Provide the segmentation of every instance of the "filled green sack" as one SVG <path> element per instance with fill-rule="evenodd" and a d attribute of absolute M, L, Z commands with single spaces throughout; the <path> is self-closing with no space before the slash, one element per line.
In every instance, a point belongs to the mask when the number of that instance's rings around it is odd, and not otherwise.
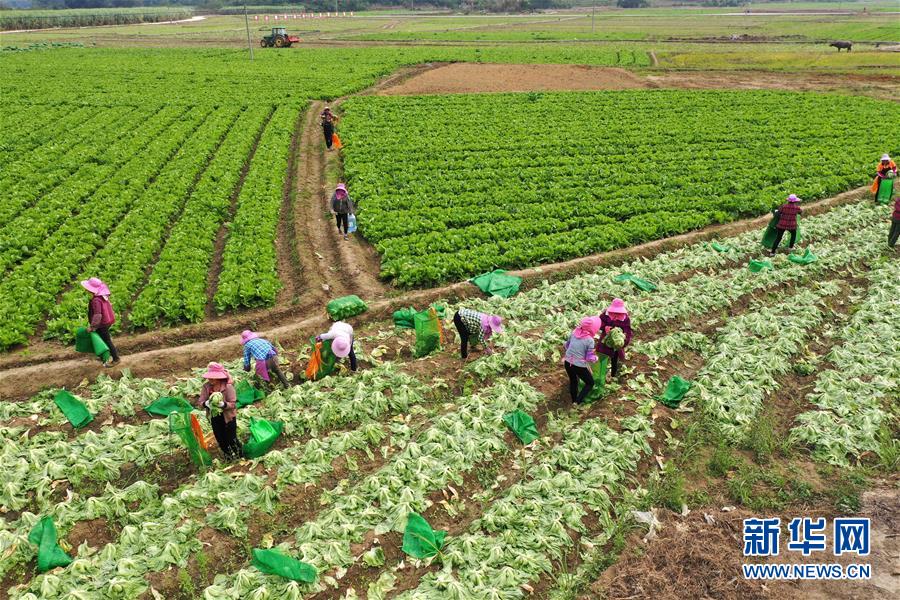
<path fill-rule="evenodd" d="M 28 536 L 28 542 L 38 546 L 37 557 L 38 572 L 43 573 L 57 567 L 64 567 L 69 565 L 73 559 L 58 545 L 56 529 L 52 517 L 46 515 L 33 527 Z"/>
<path fill-rule="evenodd" d="M 498 269 L 491 272 L 480 275 L 468 280 L 489 296 L 497 296 L 505 298 L 510 297 L 518 292 L 523 278 L 506 274 L 506 271 Z"/>
<path fill-rule="evenodd" d="M 817 261 L 818 257 L 814 254 L 807 248 L 804 254 L 800 255 L 791 253 L 787 258 L 792 262 L 802 265 L 807 265 Z"/>
<path fill-rule="evenodd" d="M 678 376 L 672 376 L 669 380 L 665 389 L 662 395 L 658 397 L 663 404 L 671 408 L 677 408 L 685 395 L 690 389 L 692 385 L 690 381 L 685 380 Z"/>
<path fill-rule="evenodd" d="M 509 428 L 519 439 L 525 446 L 540 437 L 539 436 L 534 419 L 526 413 L 520 410 L 516 410 L 503 416 L 503 420 Z"/>
<path fill-rule="evenodd" d="M 171 412 L 186 413 L 190 413 L 194 408 L 184 398 L 178 397 L 162 397 L 145 407 L 146 411 L 151 414 L 161 416 L 168 416 Z"/>
<path fill-rule="evenodd" d="M 235 387 L 236 399 L 236 405 L 239 409 L 245 407 L 265 398 L 265 394 L 264 392 L 253 387 L 246 378 Z"/>
<path fill-rule="evenodd" d="M 54 398 L 54 402 L 74 428 L 80 428 L 85 426 L 92 422 L 94 418 L 82 402 L 66 390 L 60 390 Z"/>
<path fill-rule="evenodd" d="M 766 227 L 762 240 L 762 245 L 772 251 L 777 234 L 777 224 L 780 218 L 774 214 L 773 215 Z M 800 216 L 797 217 L 796 243 L 800 242 L 802 238 L 800 224 Z M 782 239 L 782 245 L 790 243 L 790 233 L 786 231 Z"/>
<path fill-rule="evenodd" d="M 414 329 L 414 318 L 418 311 L 413 307 L 408 308 L 395 311 L 392 315 L 394 325 L 399 328 L 406 329 Z M 431 306 L 437 311 L 438 315 L 441 319 L 445 318 L 446 308 L 445 306 L 440 306 L 435 304 Z"/>
<path fill-rule="evenodd" d="M 195 435 L 191 425 L 191 413 L 172 412 L 168 415 L 170 432 L 175 434 L 179 438 L 186 449 L 194 464 L 201 466 L 211 466 L 212 460 L 208 452 L 200 444 Z"/>
<path fill-rule="evenodd" d="M 354 294 L 331 300 L 327 305 L 327 311 L 330 317 L 335 321 L 342 320 L 361 314 L 367 310 L 367 306 L 364 301 Z"/>
<path fill-rule="evenodd" d="M 274 549 L 252 549 L 252 565 L 263 573 L 279 576 L 290 580 L 307 583 L 312 583 L 316 580 L 317 572 L 314 566 L 288 556 Z"/>
<path fill-rule="evenodd" d="M 878 190 L 876 194 L 876 202 L 880 204 L 889 204 L 893 196 L 893 191 L 894 179 L 890 178 L 882 178 L 879 183 Z"/>
<path fill-rule="evenodd" d="M 262 419 L 251 418 L 250 427 L 251 438 L 243 447 L 244 454 L 246 458 L 257 458 L 265 454 L 274 444 L 283 431 L 283 423 L 279 421 L 272 422 Z"/>
<path fill-rule="evenodd" d="M 731 247 L 728 245 L 722 244 L 714 240 L 710 245 L 716 251 L 721 253 L 730 251 Z"/>
<path fill-rule="evenodd" d="M 748 267 L 751 272 L 758 273 L 764 270 L 771 270 L 774 268 L 771 261 L 765 260 L 752 260 L 748 263 Z"/>
<path fill-rule="evenodd" d="M 439 318 L 436 311 L 432 308 L 418 313 L 414 316 L 414 326 L 416 335 L 416 339 L 414 351 L 414 357 L 419 358 L 425 356 L 440 348 L 441 342 L 441 326 Z"/>
<path fill-rule="evenodd" d="M 592 364 L 591 368 L 594 379 L 594 386 L 591 391 L 585 399 L 585 403 L 590 403 L 601 399 L 604 395 L 607 371 L 609 362 L 609 357 L 605 355 L 600 355 L 598 361 Z M 578 385 L 578 389 L 579 395 L 585 384 L 579 380 Z"/>
<path fill-rule="evenodd" d="M 651 292 L 657 289 L 656 285 L 644 279 L 638 277 L 630 273 L 623 273 L 613 278 L 616 283 L 630 282 L 642 291 Z"/>
<path fill-rule="evenodd" d="M 77 329 L 75 337 L 75 348 L 77 352 L 95 354 L 102 362 L 107 362 L 110 357 L 110 352 L 108 346 L 96 332 L 89 332 L 84 326 Z"/>
<path fill-rule="evenodd" d="M 411 557 L 422 559 L 432 557 L 439 553 L 444 544 L 446 532 L 433 530 L 426 520 L 416 513 L 410 512 L 402 542 L 402 550 Z"/>

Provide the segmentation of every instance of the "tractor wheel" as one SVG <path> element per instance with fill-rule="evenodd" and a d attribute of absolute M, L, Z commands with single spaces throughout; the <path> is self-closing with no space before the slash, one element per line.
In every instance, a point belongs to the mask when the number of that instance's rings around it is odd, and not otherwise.
<path fill-rule="evenodd" d="M 285 47 L 286 43 L 286 41 L 284 37 L 278 36 L 275 40 L 275 44 L 274 42 L 275 47 L 280 48 Z"/>
<path fill-rule="evenodd" d="M 260 45 L 263 49 L 264 48 L 268 47 L 267 41 L 265 39 L 261 39 L 260 41 Z"/>
<path fill-rule="evenodd" d="M 287 42 L 284 47 L 290 48 L 292 45 L 292 43 L 291 42 Z"/>

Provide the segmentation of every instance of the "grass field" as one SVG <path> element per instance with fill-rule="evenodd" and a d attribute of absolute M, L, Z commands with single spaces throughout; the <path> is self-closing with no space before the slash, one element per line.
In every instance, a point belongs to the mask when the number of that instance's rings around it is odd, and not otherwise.
<path fill-rule="evenodd" d="M 349 19 L 289 20 L 301 47 L 248 52 L 242 17 L 218 16 L 196 21 L 2 34 L 0 62 L 0 436 L 0 599 L 33 600 L 497 599 L 882 598 L 894 593 L 900 540 L 900 360 L 900 260 L 885 244 L 892 206 L 875 204 L 865 189 L 881 152 L 900 153 L 891 124 L 899 118 L 900 54 L 867 42 L 839 54 L 821 42 L 838 35 L 865 42 L 892 41 L 890 3 L 772 4 L 736 9 L 600 10 L 593 35 L 587 9 L 520 15 L 361 13 Z M 237 383 L 266 391 L 237 409 L 237 436 L 253 450 L 251 423 L 265 420 L 281 432 L 270 449 L 251 459 L 224 463 L 205 411 L 193 411 L 213 460 L 196 466 L 166 419 L 145 409 L 165 397 L 197 401 L 203 364 L 224 362 Z M 563 344 L 583 317 L 599 313 L 616 297 L 626 300 L 635 332 L 620 372 L 587 405 L 573 405 L 562 366 Z M 309 382 L 310 340 L 331 326 L 324 305 L 350 293 L 366 300 L 368 312 L 351 318 L 359 367 Z M 870 518 L 872 549 L 866 557 L 788 551 L 788 521 L 797 516 Z M 123 362 L 108 369 L 71 347 L 72 332 L 85 324 L 87 297 L 77 281 L 99 275 L 109 284 L 118 320 L 113 332 Z M 745 562 L 867 563 L 874 575 L 866 581 L 759 582 L 740 574 Z M 293 386 L 276 390 L 241 369 L 239 335 L 246 328 L 272 339 Z M 792 191 L 804 198 L 800 247 L 771 256 L 759 243 L 770 210 Z M 479 346 L 463 361 L 452 316 L 462 306 L 504 317 L 491 354 Z M 417 358 L 415 330 L 394 327 L 393 310 L 443 306 L 441 348 Z M 758 559 L 741 556 L 743 518 L 781 517 L 782 555 Z M 463 279 L 495 267 L 522 268 L 522 289 L 511 298 L 487 297 Z M 335 228 L 328 201 L 337 181 L 346 181 L 358 208 L 360 230 L 347 240 Z M 318 117 L 327 102 L 338 112 L 342 149 L 326 152 Z M 75 428 L 61 410 L 61 388 L 73 393 L 93 419 Z M 265 549 L 303 561 L 290 579 L 267 572 Z M 416 552 L 406 531 L 416 514 L 441 533 Z M 537 438 L 525 444 L 506 426 L 515 410 L 532 416 Z M 667 383 L 677 375 L 691 384 L 679 404 L 662 402 Z M 620 275 L 642 278 L 656 287 L 644 292 Z M 253 39 L 268 27 L 254 20 Z"/>

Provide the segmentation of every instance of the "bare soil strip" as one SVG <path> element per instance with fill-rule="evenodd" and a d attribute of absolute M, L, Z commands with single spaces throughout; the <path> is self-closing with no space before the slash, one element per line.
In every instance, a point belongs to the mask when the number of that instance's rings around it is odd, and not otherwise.
<path fill-rule="evenodd" d="M 274 311 L 239 314 L 223 320 L 162 332 L 142 334 L 133 338 L 123 337 L 122 348 L 156 348 L 151 350 L 125 353 L 119 366 L 106 372 L 112 376 L 127 368 L 138 377 L 162 376 L 237 354 L 236 336 L 246 325 L 262 330 L 264 335 L 285 345 L 304 344 L 309 336 L 327 329 L 330 323 L 320 303 L 311 317 L 312 306 L 300 306 Z M 26 355 L 11 354 L 0 359 L 0 365 L 4 370 L 0 379 L 0 397 L 10 399 L 26 397 L 50 386 L 75 386 L 84 379 L 97 377 L 101 369 L 96 361 L 55 345 L 52 351 L 40 354 L 33 350 Z M 764 228 L 770 217 L 765 215 L 757 218 L 707 227 L 700 230 L 631 247 L 549 265 L 511 272 L 524 278 L 526 288 L 541 282 L 575 274 L 603 265 L 610 265 L 711 239 L 734 235 L 751 230 Z M 414 291 L 392 298 L 376 300 L 369 303 L 369 311 L 353 320 L 356 326 L 388 318 L 394 310 L 412 305 L 422 306 L 441 299 L 456 300 L 482 295 L 478 289 L 466 281 L 437 288 Z M 826 212 L 832 208 L 856 201 L 865 196 L 869 187 L 863 187 L 806 206 L 805 213 L 810 216 Z M 180 340 L 186 341 L 182 346 L 172 346 Z"/>

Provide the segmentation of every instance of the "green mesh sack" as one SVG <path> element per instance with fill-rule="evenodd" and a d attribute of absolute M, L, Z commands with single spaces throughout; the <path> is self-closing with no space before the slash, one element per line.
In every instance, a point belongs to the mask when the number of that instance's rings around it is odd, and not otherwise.
<path fill-rule="evenodd" d="M 496 296 L 504 298 L 508 298 L 517 293 L 523 281 L 521 277 L 509 275 L 503 270 L 498 269 L 491 272 L 480 275 L 468 280 L 489 296 Z"/>
<path fill-rule="evenodd" d="M 594 386 L 589 394 L 585 399 L 585 403 L 590 403 L 599 400 L 603 397 L 605 388 L 606 378 L 609 361 L 609 357 L 605 355 L 600 355 L 598 361 L 592 364 L 591 368 L 594 379 Z M 579 380 L 578 385 L 579 394 L 585 385 Z"/>
<path fill-rule="evenodd" d="M 171 412 L 185 413 L 189 413 L 194 409 L 184 398 L 178 397 L 162 397 L 145 407 L 146 411 L 151 414 L 161 416 L 168 416 Z"/>
<path fill-rule="evenodd" d="M 526 413 L 520 410 L 516 410 L 503 416 L 503 421 L 525 446 L 540 437 L 534 419 Z"/>
<path fill-rule="evenodd" d="M 81 401 L 66 390 L 60 390 L 54 398 L 54 402 L 74 428 L 78 428 L 83 427 L 93 421 L 93 417 L 86 407 Z"/>
<path fill-rule="evenodd" d="M 193 431 L 191 425 L 191 413 L 182 413 L 174 412 L 169 414 L 169 426 L 170 432 L 175 434 L 181 441 L 194 463 L 199 466 L 209 466 L 213 463 L 208 452 L 202 448 Z"/>
<path fill-rule="evenodd" d="M 894 179 L 886 178 L 881 178 L 876 195 L 876 201 L 880 204 L 889 204 L 893 195 L 893 191 Z"/>
<path fill-rule="evenodd" d="M 618 283 L 631 282 L 634 286 L 643 291 L 650 292 L 654 291 L 657 289 L 656 285 L 644 279 L 638 277 L 630 273 L 623 273 L 616 276 L 613 280 Z"/>
<path fill-rule="evenodd" d="M 678 376 L 672 376 L 669 380 L 663 394 L 658 398 L 662 403 L 671 408 L 677 408 L 682 400 L 685 394 L 689 391 L 692 386 L 691 382 L 684 379 Z"/>
<path fill-rule="evenodd" d="M 37 557 L 38 572 L 43 573 L 57 567 L 64 567 L 69 565 L 73 559 L 58 545 L 56 529 L 52 517 L 45 516 L 33 527 L 28 536 L 29 542 L 38 546 Z"/>
<path fill-rule="evenodd" d="M 108 346 L 96 332 L 89 332 L 86 328 L 82 327 L 77 329 L 75 337 L 75 348 L 77 352 L 94 354 L 105 363 L 110 357 L 110 352 Z"/>
<path fill-rule="evenodd" d="M 330 301 L 327 305 L 327 311 L 330 317 L 335 321 L 342 320 L 364 313 L 367 309 L 365 302 L 356 295 L 349 295 Z"/>
<path fill-rule="evenodd" d="M 236 399 L 236 405 L 238 408 L 242 408 L 265 398 L 265 394 L 264 392 L 253 387 L 246 378 L 235 387 Z"/>
<path fill-rule="evenodd" d="M 251 438 L 243 447 L 244 454 L 246 458 L 257 458 L 265 454 L 274 444 L 283 431 L 283 423 L 279 421 L 272 422 L 262 419 L 251 418 L 250 425 Z"/>
<path fill-rule="evenodd" d="M 441 342 L 441 327 L 440 320 L 434 307 L 428 310 L 417 313 L 414 318 L 414 325 L 416 336 L 415 349 L 414 354 L 416 358 L 420 358 L 429 354 L 440 348 Z"/>
<path fill-rule="evenodd" d="M 421 559 L 432 557 L 439 553 L 443 546 L 446 532 L 434 530 L 425 519 L 416 513 L 410 512 L 402 542 L 402 550 L 412 557 Z"/>
<path fill-rule="evenodd" d="M 802 265 L 807 265 L 817 261 L 818 257 L 807 248 L 803 255 L 791 253 L 787 258 L 792 262 Z"/>
<path fill-rule="evenodd" d="M 263 573 L 279 576 L 290 580 L 307 583 L 312 583 L 316 580 L 317 572 L 314 566 L 293 558 L 273 549 L 252 549 L 252 565 Z"/>

